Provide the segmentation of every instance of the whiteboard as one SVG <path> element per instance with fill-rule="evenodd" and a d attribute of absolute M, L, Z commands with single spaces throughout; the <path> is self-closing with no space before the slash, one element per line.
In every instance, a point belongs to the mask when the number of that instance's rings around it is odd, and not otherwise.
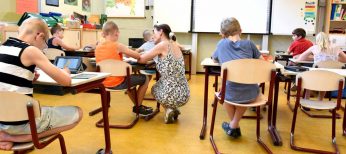
<path fill-rule="evenodd" d="M 190 31 L 191 19 L 191 0 L 154 0 L 153 22 L 154 26 L 156 24 L 168 24 L 173 32 L 188 32 Z"/>
<path fill-rule="evenodd" d="M 318 0 L 273 0 L 272 13 L 271 32 L 275 35 L 291 35 L 293 30 L 296 28 L 304 28 L 308 35 L 309 34 L 315 34 L 317 14 L 318 2 Z"/>
<path fill-rule="evenodd" d="M 212 0 L 194 0 L 194 7 L 193 14 L 194 18 L 193 25 L 193 32 L 220 32 L 220 24 L 223 19 L 227 17 L 233 17 L 237 18 L 240 23 L 243 33 L 269 33 L 269 24 L 270 4 L 270 0 Z"/>

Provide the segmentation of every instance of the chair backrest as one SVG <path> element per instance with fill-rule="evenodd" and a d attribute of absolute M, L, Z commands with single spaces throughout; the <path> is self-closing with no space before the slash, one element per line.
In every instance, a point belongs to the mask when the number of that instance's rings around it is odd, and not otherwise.
<path fill-rule="evenodd" d="M 313 71 L 308 71 L 301 73 L 298 74 L 296 80 L 297 78 L 297 84 L 300 77 L 302 81 L 301 89 L 306 89 L 318 91 L 331 91 L 338 90 L 339 86 L 339 82 L 342 81 L 343 81 L 344 84 L 344 77 L 336 73 L 324 70 L 311 70 Z"/>
<path fill-rule="evenodd" d="M 54 59 L 58 56 L 65 56 L 65 52 L 61 50 L 53 48 L 48 48 L 46 52 L 45 53 L 46 57 L 50 60 L 56 60 Z"/>
<path fill-rule="evenodd" d="M 266 82 L 271 80 L 271 71 L 274 71 L 276 67 L 275 66 L 274 64 L 267 61 L 256 59 L 240 59 L 236 60 L 233 60 L 222 64 L 222 72 L 221 70 L 222 74 L 226 68 L 227 70 L 227 80 L 234 82 L 246 84 L 250 84 L 261 83 Z"/>
<path fill-rule="evenodd" d="M 322 61 L 317 63 L 313 65 L 313 67 L 320 68 L 324 68 L 337 69 L 341 69 L 346 66 L 345 65 L 345 64 L 342 63 L 338 61 L 329 60 L 327 61 Z"/>
<path fill-rule="evenodd" d="M 98 66 L 100 70 L 98 71 L 102 72 L 111 73 L 111 76 L 127 76 L 127 68 L 129 68 L 129 73 L 133 72 L 132 71 L 132 66 L 129 64 L 125 62 L 119 60 L 107 59 L 109 60 L 104 60 L 97 63 L 97 67 Z"/>
<path fill-rule="evenodd" d="M 3 92 L 5 91 L 1 92 L 0 93 L 0 121 L 7 122 L 22 121 L 30 119 L 28 118 L 27 105 L 32 105 L 34 110 L 35 117 L 40 117 L 40 107 L 38 101 L 37 101 L 31 97 L 26 95 L 13 92 Z"/>

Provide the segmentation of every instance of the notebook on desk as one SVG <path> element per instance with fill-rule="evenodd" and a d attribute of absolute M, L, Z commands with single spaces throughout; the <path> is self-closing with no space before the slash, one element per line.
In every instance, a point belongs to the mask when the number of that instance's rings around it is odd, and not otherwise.
<path fill-rule="evenodd" d="M 93 77 L 97 76 L 97 74 L 92 74 L 82 73 L 77 75 L 76 75 L 71 78 L 74 79 L 89 79 Z"/>

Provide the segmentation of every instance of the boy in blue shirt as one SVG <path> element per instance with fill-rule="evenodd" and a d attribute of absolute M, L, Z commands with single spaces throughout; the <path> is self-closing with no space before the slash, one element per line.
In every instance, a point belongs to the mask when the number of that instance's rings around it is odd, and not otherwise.
<path fill-rule="evenodd" d="M 221 64 L 232 60 L 241 59 L 247 59 L 251 58 L 256 59 L 264 59 L 254 43 L 249 40 L 241 40 L 240 36 L 241 34 L 241 28 L 238 20 L 232 17 L 224 19 L 221 23 L 221 34 L 223 38 L 218 42 L 216 49 L 212 57 L 216 61 L 217 61 Z M 249 103 L 254 100 L 255 100 L 259 93 L 259 86 L 256 84 L 241 84 L 227 81 L 226 86 L 226 94 L 225 99 L 232 102 L 239 103 Z M 237 107 L 230 104 L 224 103 L 224 106 L 227 112 L 231 122 L 223 122 L 222 127 L 228 135 L 234 138 L 238 138 L 241 134 L 239 124 L 239 122 L 245 112 L 247 108 L 245 107 Z"/>

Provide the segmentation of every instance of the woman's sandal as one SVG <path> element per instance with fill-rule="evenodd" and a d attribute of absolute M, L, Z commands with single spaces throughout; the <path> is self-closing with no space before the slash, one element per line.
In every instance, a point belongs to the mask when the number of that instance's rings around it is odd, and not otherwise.
<path fill-rule="evenodd" d="M 176 109 L 172 112 L 174 112 L 174 117 L 173 115 L 174 120 L 177 120 L 179 115 L 182 113 L 177 109 Z"/>

